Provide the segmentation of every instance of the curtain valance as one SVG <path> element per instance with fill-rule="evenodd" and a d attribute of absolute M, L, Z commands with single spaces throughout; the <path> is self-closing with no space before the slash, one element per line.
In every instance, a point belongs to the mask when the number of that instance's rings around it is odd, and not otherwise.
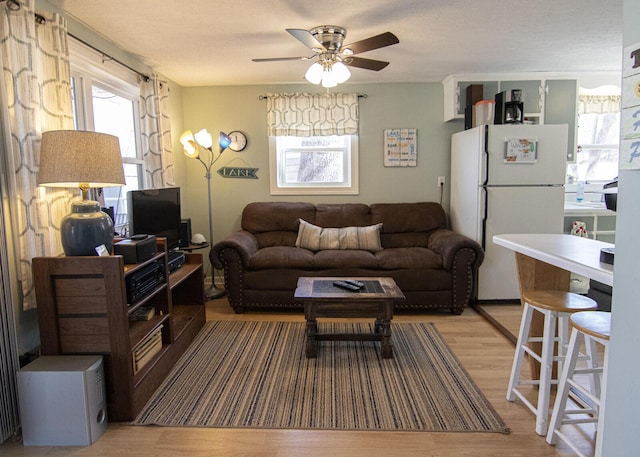
<path fill-rule="evenodd" d="M 600 114 L 609 113 L 615 113 L 620 112 L 620 105 L 621 95 L 580 95 L 579 97 L 578 114 L 602 113 Z"/>
<path fill-rule="evenodd" d="M 295 94 L 267 94 L 267 127 L 269 136 L 303 136 L 354 135 L 358 133 L 358 97 L 356 93 Z"/>

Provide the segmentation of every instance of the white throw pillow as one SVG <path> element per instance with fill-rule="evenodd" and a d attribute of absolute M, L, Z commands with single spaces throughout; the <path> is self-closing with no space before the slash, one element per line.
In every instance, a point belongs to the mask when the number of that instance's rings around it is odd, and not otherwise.
<path fill-rule="evenodd" d="M 365 250 L 375 252 L 382 250 L 380 239 L 380 231 L 382 227 L 382 223 L 369 226 L 360 227 L 326 228 L 319 227 L 300 219 L 298 235 L 296 241 L 296 247 L 304 248 L 314 251 L 330 249 L 354 249 Z"/>

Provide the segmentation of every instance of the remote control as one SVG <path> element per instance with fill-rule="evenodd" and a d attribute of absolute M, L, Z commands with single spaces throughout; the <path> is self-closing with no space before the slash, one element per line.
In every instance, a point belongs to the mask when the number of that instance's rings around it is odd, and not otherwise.
<path fill-rule="evenodd" d="M 360 287 L 357 286 L 349 283 L 345 281 L 335 281 L 334 280 L 333 285 L 340 288 L 351 291 L 359 291 Z"/>
<path fill-rule="evenodd" d="M 346 279 L 343 281 L 356 286 L 359 288 L 363 288 L 365 284 L 363 282 L 356 280 L 350 279 Z"/>

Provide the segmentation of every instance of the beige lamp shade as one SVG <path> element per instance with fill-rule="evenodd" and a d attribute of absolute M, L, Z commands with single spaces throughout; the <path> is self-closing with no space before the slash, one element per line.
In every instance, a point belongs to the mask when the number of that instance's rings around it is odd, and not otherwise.
<path fill-rule="evenodd" d="M 99 202 L 87 200 L 89 187 L 107 187 L 124 185 L 125 181 L 122 161 L 118 138 L 112 135 L 87 131 L 65 130 L 43 132 L 42 136 L 38 180 L 38 186 L 53 187 L 79 187 L 82 191 L 82 200 L 71 203 L 72 213 L 64 217 L 60 224 L 60 233 L 63 250 L 67 256 L 102 255 L 102 251 L 111 254 L 113 247 L 114 228 L 112 219 L 100 209 Z"/>
<path fill-rule="evenodd" d="M 38 177 L 38 185 L 48 187 L 80 187 L 84 191 L 90 187 L 105 187 L 120 186 L 125 184 L 125 180 L 118 137 L 112 135 L 89 131 L 67 130 L 46 131 L 42 135 L 40 158 L 40 165 Z"/>

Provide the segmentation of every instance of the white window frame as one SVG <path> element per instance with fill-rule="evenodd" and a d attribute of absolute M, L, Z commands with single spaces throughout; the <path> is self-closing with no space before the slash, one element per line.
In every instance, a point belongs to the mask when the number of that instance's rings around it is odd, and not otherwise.
<path fill-rule="evenodd" d="M 278 175 L 282 172 L 282 167 L 279 160 L 280 156 L 277 145 L 277 136 L 269 136 L 269 158 L 270 180 L 270 195 L 359 195 L 358 139 L 358 135 L 348 135 L 350 138 L 350 151 L 347 151 L 349 157 L 345 164 L 346 172 L 350 177 L 350 183 L 343 185 L 296 185 L 292 184 L 285 187 L 279 185 Z"/>
<path fill-rule="evenodd" d="M 612 181 L 616 177 L 613 176 L 605 179 L 590 179 L 583 180 L 585 193 L 594 193 L 600 195 L 600 201 L 604 201 L 604 197 L 602 194 L 603 185 Z M 608 149 L 617 150 L 619 155 L 619 144 L 612 144 L 604 143 L 600 144 L 582 143 L 577 143 L 577 147 L 586 152 L 592 149 Z M 578 182 L 575 178 L 565 183 L 565 193 L 572 194 L 577 193 Z M 578 155 L 576 152 L 575 162 L 571 163 L 567 163 L 567 170 L 571 167 L 578 167 Z M 572 176 L 568 171 L 567 173 L 567 177 Z"/>
<path fill-rule="evenodd" d="M 143 164 L 140 121 L 140 92 L 138 80 L 138 75 L 115 62 L 105 61 L 103 55 L 70 37 L 69 46 L 71 77 L 75 79 L 76 113 L 77 122 L 76 129 L 94 131 L 94 125 L 92 103 L 92 85 L 100 87 L 124 98 L 131 100 L 134 112 L 135 137 L 137 157 L 123 157 L 123 163 L 135 164 L 139 169 L 139 188 L 146 188 L 144 168 Z"/>
<path fill-rule="evenodd" d="M 137 183 L 118 188 L 118 199 L 121 204 L 115 206 L 115 228 L 117 232 L 122 232 L 126 227 L 128 210 L 126 202 L 126 187 L 130 189 L 146 189 L 146 176 L 142 148 L 140 118 L 140 92 L 138 74 L 113 61 L 107 59 L 99 52 L 70 37 L 69 41 L 69 55 L 71 74 L 74 84 L 74 118 L 76 130 L 96 131 L 93 112 L 93 87 L 99 88 L 130 101 L 133 111 L 133 122 L 136 157 L 123 156 L 122 160 L 125 167 L 136 167 Z M 102 203 L 109 204 L 99 197 Z"/>

